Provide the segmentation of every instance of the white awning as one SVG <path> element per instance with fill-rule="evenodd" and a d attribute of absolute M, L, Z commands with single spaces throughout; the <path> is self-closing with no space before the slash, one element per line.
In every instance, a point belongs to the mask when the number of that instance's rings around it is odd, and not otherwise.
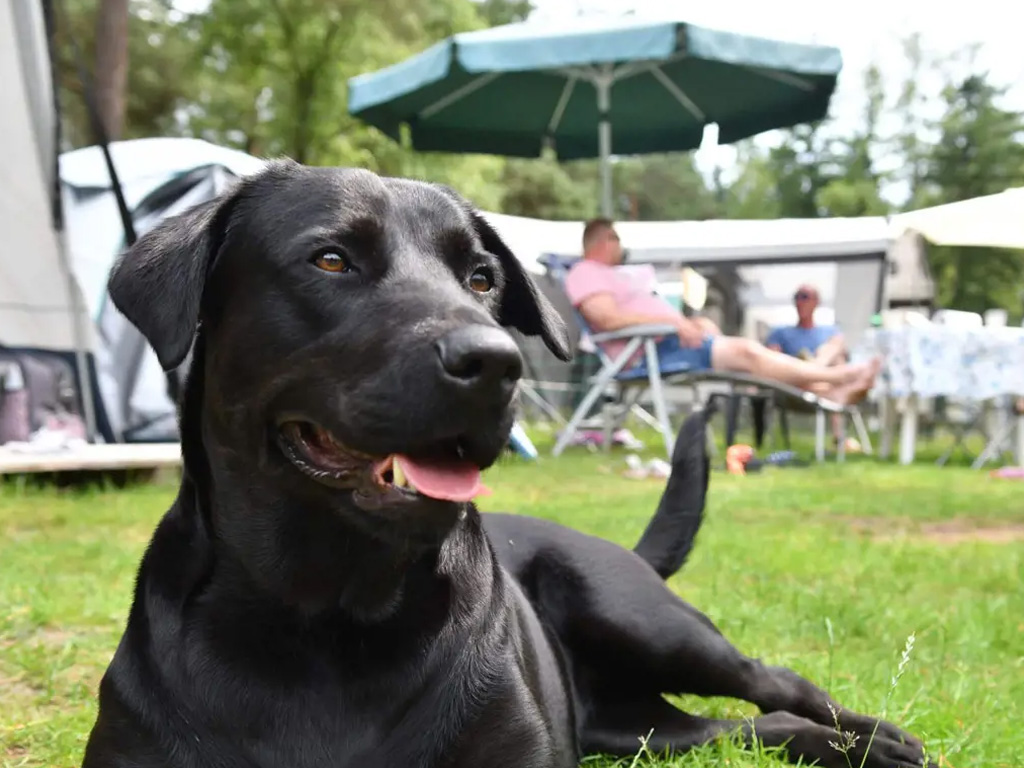
<path fill-rule="evenodd" d="M 891 217 L 896 236 L 908 230 L 916 231 L 931 242 L 940 245 L 980 246 L 1024 249 L 1024 187 L 1009 189 L 999 193 L 899 214 Z"/>

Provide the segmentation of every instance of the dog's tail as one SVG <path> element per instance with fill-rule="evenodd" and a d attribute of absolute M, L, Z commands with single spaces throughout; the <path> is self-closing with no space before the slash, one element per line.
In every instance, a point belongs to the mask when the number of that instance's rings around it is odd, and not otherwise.
<path fill-rule="evenodd" d="M 692 549 L 703 518 L 710 466 L 707 450 L 706 424 L 715 407 L 711 401 L 705 409 L 695 412 L 684 422 L 678 434 L 671 461 L 671 473 L 656 512 L 633 551 L 651 565 L 662 578 L 666 579 L 681 568 Z"/>

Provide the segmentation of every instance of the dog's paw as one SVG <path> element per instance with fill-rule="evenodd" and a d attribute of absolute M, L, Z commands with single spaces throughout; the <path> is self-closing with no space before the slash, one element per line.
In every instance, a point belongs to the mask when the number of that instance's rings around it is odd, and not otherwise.
<path fill-rule="evenodd" d="M 882 736 L 876 733 L 873 740 L 866 736 L 860 738 L 847 752 L 850 764 L 867 768 L 938 768 L 934 762 L 925 762 L 925 752 L 920 743 L 912 744 Z"/>
<path fill-rule="evenodd" d="M 839 712 L 837 719 L 847 744 L 852 736 L 855 745 L 850 754 L 857 752 L 862 756 L 868 750 L 868 759 L 863 764 L 864 768 L 875 766 L 879 768 L 922 768 L 936 768 L 933 762 L 924 763 L 925 755 L 924 745 L 920 739 L 890 722 L 865 715 L 851 712 Z M 852 765 L 861 765 L 859 757 Z"/>
<path fill-rule="evenodd" d="M 885 739 L 923 750 L 923 745 L 920 739 L 889 722 L 869 716 L 851 712 L 840 711 L 837 718 L 841 731 L 854 733 L 866 743 L 874 735 L 875 739 Z"/>

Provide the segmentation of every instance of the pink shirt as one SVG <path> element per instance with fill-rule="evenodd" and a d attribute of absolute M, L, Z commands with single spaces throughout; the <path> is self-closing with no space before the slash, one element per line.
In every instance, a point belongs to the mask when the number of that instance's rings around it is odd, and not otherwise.
<path fill-rule="evenodd" d="M 590 260 L 584 259 L 574 264 L 569 271 L 565 283 L 566 294 L 575 308 L 592 296 L 604 293 L 610 294 L 621 311 L 674 320 L 679 317 L 679 311 L 661 297 L 655 294 L 656 278 L 653 266 L 645 265 L 614 267 Z M 627 344 L 623 341 L 605 343 L 605 350 L 613 359 Z M 603 329 L 593 327 L 595 333 Z"/>

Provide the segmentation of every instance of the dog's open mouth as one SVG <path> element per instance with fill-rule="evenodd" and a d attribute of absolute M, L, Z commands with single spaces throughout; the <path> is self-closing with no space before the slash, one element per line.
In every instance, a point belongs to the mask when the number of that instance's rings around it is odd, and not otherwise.
<path fill-rule="evenodd" d="M 440 444 L 427 455 L 410 456 L 400 453 L 380 457 L 359 452 L 342 444 L 326 429 L 307 421 L 287 421 L 280 426 L 280 443 L 287 458 L 302 472 L 313 479 L 336 487 L 352 489 L 365 497 L 374 496 L 398 500 L 425 496 L 434 499 L 453 502 L 466 502 L 490 492 L 482 483 L 480 467 L 462 457 L 457 440 Z"/>

